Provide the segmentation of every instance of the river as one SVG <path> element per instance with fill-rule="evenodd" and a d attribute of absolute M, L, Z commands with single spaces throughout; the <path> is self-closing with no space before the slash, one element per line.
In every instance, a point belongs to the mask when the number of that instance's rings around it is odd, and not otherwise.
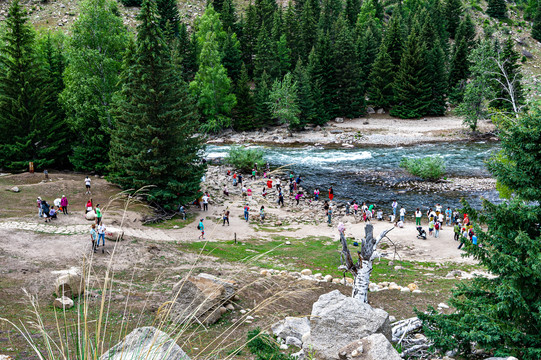
<path fill-rule="evenodd" d="M 302 147 L 250 146 L 261 148 L 273 168 L 288 165 L 287 169 L 302 175 L 304 188 L 312 189 L 318 186 L 323 194 L 332 184 L 336 200 L 352 200 L 365 201 L 388 209 L 394 198 L 398 200 L 400 206 L 404 205 L 410 213 L 417 207 L 425 209 L 437 203 L 454 208 L 461 206 L 459 201 L 462 196 L 469 201 L 471 205 L 477 208 L 481 207 L 481 197 L 493 201 L 498 201 L 498 193 L 494 191 L 484 191 L 464 192 L 460 191 L 436 192 L 424 192 L 399 188 L 391 185 L 397 182 L 414 178 L 398 167 L 402 157 L 419 157 L 439 155 L 444 159 L 448 177 L 490 177 L 484 162 L 498 149 L 498 144 L 493 142 L 454 142 L 452 143 L 422 144 L 413 146 L 387 147 L 371 147 L 351 149 L 333 149 L 309 146 Z M 229 146 L 208 145 L 206 152 L 207 159 L 226 157 Z M 379 180 L 383 179 L 392 186 L 380 186 L 381 181 L 375 181 L 376 176 Z"/>

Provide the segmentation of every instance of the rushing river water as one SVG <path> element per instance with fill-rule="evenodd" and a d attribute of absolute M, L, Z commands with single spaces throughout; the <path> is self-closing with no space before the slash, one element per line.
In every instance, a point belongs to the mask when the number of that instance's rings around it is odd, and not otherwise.
<path fill-rule="evenodd" d="M 374 147 L 354 149 L 333 149 L 314 147 L 277 147 L 255 146 L 264 150 L 265 158 L 274 167 L 285 166 L 296 174 L 302 174 L 304 188 L 312 189 L 318 186 L 323 195 L 332 184 L 336 200 L 348 200 L 355 199 L 377 204 L 385 209 L 389 207 L 394 198 L 398 199 L 400 205 L 405 205 L 410 215 L 416 207 L 426 208 L 440 202 L 443 206 L 460 207 L 459 199 L 464 196 L 474 207 L 481 207 L 481 197 L 497 202 L 498 196 L 496 191 L 456 192 L 422 192 L 375 184 L 374 177 L 383 178 L 390 184 L 412 178 L 398 167 L 402 157 L 419 157 L 439 155 L 444 159 L 448 177 L 490 177 L 484 163 L 497 149 L 497 143 L 477 142 L 456 142 L 454 143 L 427 144 L 399 147 Z M 226 157 L 229 146 L 221 146 L 209 145 L 207 149 L 207 159 Z"/>

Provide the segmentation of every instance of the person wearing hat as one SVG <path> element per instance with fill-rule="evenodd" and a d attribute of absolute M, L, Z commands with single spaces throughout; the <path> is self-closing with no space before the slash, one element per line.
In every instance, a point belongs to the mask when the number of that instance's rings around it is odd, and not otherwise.
<path fill-rule="evenodd" d="M 61 201 L 60 204 L 62 208 L 63 214 L 67 215 L 68 213 L 67 209 L 68 207 L 68 201 L 65 195 L 62 195 Z"/>
<path fill-rule="evenodd" d="M 201 232 L 201 234 L 198 238 L 204 239 L 204 226 L 203 222 L 204 220 L 205 219 L 201 218 L 199 224 L 198 223 L 198 228 Z"/>

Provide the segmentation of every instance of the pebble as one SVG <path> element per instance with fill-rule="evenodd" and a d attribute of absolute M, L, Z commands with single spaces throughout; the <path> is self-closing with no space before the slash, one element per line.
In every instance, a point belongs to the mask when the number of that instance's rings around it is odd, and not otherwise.
<path fill-rule="evenodd" d="M 449 307 L 447 304 L 443 303 L 439 303 L 438 306 L 438 308 L 448 309 Z"/>

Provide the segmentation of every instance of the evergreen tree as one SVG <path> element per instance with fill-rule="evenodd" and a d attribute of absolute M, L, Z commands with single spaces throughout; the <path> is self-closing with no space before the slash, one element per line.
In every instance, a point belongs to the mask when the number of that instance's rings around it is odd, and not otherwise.
<path fill-rule="evenodd" d="M 235 5 L 234 6 L 233 0 L 224 0 L 223 7 L 220 12 L 220 20 L 221 18 L 223 28 L 229 32 L 229 33 L 233 32 L 238 34 L 239 31 L 237 22 L 238 22 Z"/>
<path fill-rule="evenodd" d="M 61 95 L 61 99 L 67 114 L 69 123 L 77 136 L 74 143 L 78 144 L 73 148 L 73 155 L 69 158 L 76 170 L 104 173 L 107 169 L 110 138 L 110 132 L 114 124 L 112 112 L 113 108 L 113 95 L 120 89 L 119 82 L 119 73 L 121 69 L 123 53 L 129 38 L 121 17 L 115 15 L 114 9 L 117 4 L 106 0 L 86 0 L 81 5 L 81 12 L 78 18 L 72 26 L 72 35 L 68 45 L 68 64 L 64 74 L 65 88 Z"/>
<path fill-rule="evenodd" d="M 286 41 L 287 47 L 290 51 L 290 61 L 295 62 L 300 58 L 303 51 L 301 38 L 300 23 L 299 25 L 300 18 L 297 13 L 295 8 L 290 0 L 284 18 L 284 33 L 286 37 Z"/>
<path fill-rule="evenodd" d="M 276 78 L 278 66 L 277 61 L 275 49 L 275 44 L 274 44 L 267 28 L 265 25 L 263 25 L 259 35 L 257 41 L 256 53 L 254 61 L 254 78 L 259 79 L 264 72 L 272 79 Z"/>
<path fill-rule="evenodd" d="M 280 38 L 276 44 L 276 54 L 277 76 L 281 77 L 287 73 L 291 67 L 291 58 L 290 54 L 291 52 L 287 44 L 286 34 L 281 34 Z"/>
<path fill-rule="evenodd" d="M 313 48 L 308 58 L 308 63 L 306 71 L 310 86 L 311 91 L 310 96 L 313 105 L 312 112 L 312 118 L 314 123 L 318 125 L 323 125 L 332 118 L 332 114 L 329 114 L 329 109 L 326 102 L 324 102 L 325 92 L 325 79 L 320 74 L 325 72 L 323 65 L 318 54 L 314 48 Z"/>
<path fill-rule="evenodd" d="M 395 90 L 396 104 L 391 111 L 391 115 L 403 118 L 417 118 L 427 114 L 429 108 L 431 103 L 431 89 L 429 81 L 427 78 L 427 65 L 425 57 L 425 46 L 414 29 L 409 36 L 406 45 L 402 58 L 400 68 L 396 78 L 394 88 Z"/>
<path fill-rule="evenodd" d="M 338 87 L 337 83 L 335 61 L 334 52 L 334 48 L 330 38 L 329 32 L 320 33 L 318 43 L 314 50 L 313 54 L 309 55 L 308 71 L 313 90 L 318 92 L 313 95 L 318 104 L 318 113 L 317 115 L 318 121 L 326 122 L 339 115 L 339 109 L 335 101 L 335 94 Z"/>
<path fill-rule="evenodd" d="M 240 48 L 240 44 L 237 39 L 236 34 L 230 31 L 227 36 L 225 42 L 223 46 L 223 58 L 222 62 L 227 71 L 227 73 L 231 79 L 234 84 L 239 80 L 242 64 L 242 54 Z"/>
<path fill-rule="evenodd" d="M 266 72 L 263 73 L 256 83 L 256 88 L 254 96 L 255 106 L 255 113 L 256 127 L 262 127 L 266 125 L 271 123 L 272 115 L 269 106 L 269 96 L 270 92 L 268 87 L 268 83 L 270 79 Z"/>
<path fill-rule="evenodd" d="M 255 0 L 254 4 L 257 16 L 258 31 L 261 31 L 263 27 L 266 27 L 269 32 L 271 28 L 273 23 L 274 18 L 274 14 L 278 7 L 275 0 Z"/>
<path fill-rule="evenodd" d="M 147 191 L 150 202 L 168 210 L 175 210 L 179 204 L 191 202 L 196 196 L 199 189 L 199 181 L 205 170 L 204 164 L 200 160 L 201 139 L 193 135 L 197 130 L 197 117 L 193 100 L 189 95 L 186 83 L 182 80 L 171 61 L 170 52 L 159 25 L 156 6 L 153 0 L 144 0 L 139 17 L 138 35 L 135 49 L 123 70 L 123 86 L 118 101 L 116 116 L 117 126 L 113 132 L 110 155 L 111 161 L 111 180 L 126 188 L 136 189 L 152 185 Z"/>
<path fill-rule="evenodd" d="M 509 36 L 505 41 L 502 49 L 498 48 L 496 59 L 500 66 L 497 71 L 498 75 L 495 82 L 496 98 L 490 105 L 506 112 L 515 112 L 513 102 L 519 107 L 525 104 L 523 88 L 521 83 L 522 79 L 520 56 L 518 52 L 514 50 L 514 42 Z"/>
<path fill-rule="evenodd" d="M 468 59 L 471 51 L 475 43 L 475 27 L 468 13 L 465 18 L 461 22 L 455 36 L 455 42 L 452 50 L 450 66 L 449 83 L 452 94 L 451 97 L 456 101 L 461 101 L 465 87 L 465 82 L 469 75 L 469 69 L 471 65 Z"/>
<path fill-rule="evenodd" d="M 255 114 L 255 104 L 252 92 L 250 88 L 249 81 L 250 81 L 246 67 L 243 63 L 242 65 L 240 76 L 235 88 L 235 92 L 237 100 L 237 104 L 233 110 L 233 127 L 238 131 L 249 130 L 255 128 L 254 120 Z"/>
<path fill-rule="evenodd" d="M 300 124 L 299 117 L 300 110 L 298 106 L 297 88 L 297 84 L 291 73 L 287 73 L 281 81 L 277 79 L 274 83 L 272 89 L 269 94 L 269 107 L 274 118 L 278 119 L 281 124 L 286 124 L 291 128 L 297 127 Z"/>
<path fill-rule="evenodd" d="M 337 114 L 350 118 L 357 117 L 364 113 L 364 90 L 362 86 L 360 61 L 355 46 L 353 32 L 345 18 L 340 16 L 332 30 L 336 35 L 334 46 L 334 62 L 336 89 L 333 103 L 337 106 Z"/>
<path fill-rule="evenodd" d="M 35 32 L 27 22 L 26 10 L 20 5 L 19 0 L 14 0 L 10 5 L 4 31 L 0 38 L 2 46 L 0 48 L 0 67 L 2 71 L 0 75 L 0 168 L 8 170 L 22 170 L 27 168 L 29 162 L 34 162 L 36 169 L 47 167 L 55 164 L 56 151 L 63 151 L 61 139 L 55 138 L 55 131 L 65 126 L 61 118 L 57 118 L 54 113 L 49 112 L 56 102 L 54 95 L 48 92 L 54 88 L 54 80 L 48 77 L 36 50 Z M 61 131 L 57 136 L 63 136 Z"/>
<path fill-rule="evenodd" d="M 379 49 L 378 54 L 372 68 L 369 78 L 369 85 L 370 83 L 369 94 L 370 104 L 376 107 L 388 108 L 393 101 L 394 91 L 393 92 L 394 78 L 393 67 L 390 55 L 388 54 L 386 43 L 382 42 Z"/>
<path fill-rule="evenodd" d="M 302 43 L 301 49 L 300 56 L 303 61 L 306 61 L 312 49 L 316 44 L 318 37 L 318 26 L 320 13 L 320 9 L 319 0 L 307 0 L 303 8 L 302 12 L 301 21 L 301 31 L 300 36 Z"/>
<path fill-rule="evenodd" d="M 259 33 L 257 21 L 257 16 L 255 8 L 253 5 L 249 4 L 246 10 L 246 17 L 241 19 L 240 24 L 242 28 L 242 35 L 240 39 L 242 53 L 243 55 L 243 61 L 247 68 L 249 74 L 253 73 L 254 69 L 254 63 L 253 59 L 256 49 Z"/>
<path fill-rule="evenodd" d="M 319 21 L 318 28 L 325 33 L 326 32 L 330 32 L 335 21 L 342 16 L 343 8 L 343 4 L 342 0 L 323 0 L 322 2 L 323 4 Z"/>
<path fill-rule="evenodd" d="M 179 61 L 181 66 L 183 79 L 187 82 L 192 80 L 198 68 L 197 65 L 197 40 L 193 32 L 191 39 L 185 23 L 181 23 L 179 29 L 179 35 L 177 40 L 174 44 L 173 49 L 174 58 Z"/>
<path fill-rule="evenodd" d="M 398 14 L 391 19 L 391 20 L 386 31 L 384 41 L 387 51 L 391 60 L 391 68 L 393 87 L 393 94 L 394 92 L 394 87 L 395 79 L 398 74 L 399 69 L 404 45 L 402 27 L 400 17 Z M 396 103 L 394 96 L 391 100 L 391 104 Z"/>
<path fill-rule="evenodd" d="M 531 35 L 536 40 L 541 42 L 541 2 L 539 2 L 533 21 L 533 23 Z"/>
<path fill-rule="evenodd" d="M 176 0 L 156 0 L 157 8 L 158 10 L 160 27 L 166 36 L 171 39 L 179 36 L 180 24 L 180 17 L 178 9 Z"/>
<path fill-rule="evenodd" d="M 460 23 L 460 16 L 462 11 L 462 7 L 461 0 L 447 0 L 445 4 L 445 16 L 447 24 L 447 30 L 451 38 L 455 39 L 455 34 Z"/>
<path fill-rule="evenodd" d="M 488 6 L 486 12 L 489 16 L 500 19 L 505 18 L 507 15 L 507 11 L 506 4 L 505 0 L 488 0 Z"/>
<path fill-rule="evenodd" d="M 345 14 L 348 21 L 351 26 L 355 26 L 361 7 L 361 2 L 358 0 L 346 0 L 345 10 Z"/>
<path fill-rule="evenodd" d="M 357 48 L 357 52 L 359 55 L 360 68 L 363 75 L 361 85 L 363 89 L 368 88 L 369 84 L 367 84 L 367 78 L 371 71 L 372 67 L 377 55 L 378 49 L 382 40 L 380 27 L 375 19 L 371 19 L 363 26 L 360 21 L 357 26 L 358 39 Z"/>
<path fill-rule="evenodd" d="M 298 102 L 300 113 L 299 117 L 300 119 L 300 126 L 310 122 L 316 117 L 315 109 L 316 107 L 313 99 L 312 88 L 306 68 L 303 65 L 301 60 L 299 59 L 296 66 L 294 73 L 295 80 L 298 85 Z"/>

